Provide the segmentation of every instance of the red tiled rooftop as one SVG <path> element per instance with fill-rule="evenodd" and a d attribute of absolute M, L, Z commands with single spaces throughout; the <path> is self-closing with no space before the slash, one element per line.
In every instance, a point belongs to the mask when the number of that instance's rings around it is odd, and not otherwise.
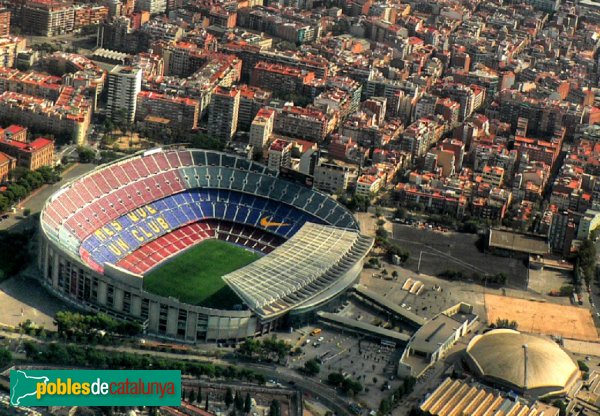
<path fill-rule="evenodd" d="M 30 152 L 39 150 L 53 143 L 53 141 L 48 139 L 42 138 L 38 138 L 30 143 L 24 143 L 12 140 L 0 139 L 0 142 L 19 149 L 22 151 Z"/>

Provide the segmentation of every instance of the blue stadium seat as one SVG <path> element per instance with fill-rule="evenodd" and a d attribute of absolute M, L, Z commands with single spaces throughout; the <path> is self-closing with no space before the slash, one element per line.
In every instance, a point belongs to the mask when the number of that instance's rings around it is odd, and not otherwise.
<path fill-rule="evenodd" d="M 225 212 L 223 218 L 224 218 L 229 221 L 235 221 L 236 216 L 237 206 L 232 204 L 224 204 L 225 206 Z"/>

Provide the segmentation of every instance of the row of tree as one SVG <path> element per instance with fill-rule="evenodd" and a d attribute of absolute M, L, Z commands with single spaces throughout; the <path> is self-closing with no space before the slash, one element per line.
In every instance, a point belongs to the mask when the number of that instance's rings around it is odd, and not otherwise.
<path fill-rule="evenodd" d="M 111 317 L 104 313 L 84 314 L 76 312 L 64 311 L 60 311 L 55 314 L 54 322 L 57 327 L 57 331 L 60 336 L 66 339 L 77 339 L 84 337 L 88 339 L 99 334 L 108 335 L 134 336 L 138 335 L 142 332 L 142 328 L 140 324 L 136 322 L 121 320 Z"/>
<path fill-rule="evenodd" d="M 237 352 L 246 358 L 257 359 L 261 361 L 277 361 L 279 362 L 285 359 L 285 357 L 289 355 L 292 347 L 289 343 L 283 340 L 279 340 L 273 335 L 272 337 L 262 340 L 250 338 L 239 345 Z"/>
<path fill-rule="evenodd" d="M 360 382 L 356 380 L 352 380 L 351 378 L 347 377 L 340 373 L 335 372 L 329 374 L 327 379 L 328 383 L 335 387 L 341 388 L 342 392 L 345 394 L 354 396 L 359 393 L 363 390 L 363 386 Z"/>
<path fill-rule="evenodd" d="M 491 275 L 485 274 L 481 274 L 476 272 L 471 274 L 470 277 L 466 275 L 463 271 L 459 271 L 450 269 L 448 269 L 438 274 L 440 278 L 441 277 L 450 280 L 461 280 L 470 278 L 475 281 L 481 283 L 486 284 L 505 285 L 508 279 L 508 277 L 502 272 Z"/>
<path fill-rule="evenodd" d="M 385 221 L 381 219 L 377 221 L 378 227 L 376 230 L 376 245 L 384 250 L 389 261 L 392 261 L 394 256 L 398 256 L 403 264 L 409 259 L 410 255 L 408 251 L 403 249 L 400 245 L 389 239 L 389 233 L 385 230 L 384 225 Z"/>
<path fill-rule="evenodd" d="M 238 390 L 234 395 L 232 389 L 228 386 L 223 401 L 228 409 L 233 405 L 235 414 L 249 414 L 252 408 L 252 399 L 249 392 L 247 393 L 244 399 Z M 182 400 L 192 403 L 201 404 L 204 400 L 204 410 L 208 412 L 209 408 L 210 393 L 208 391 L 203 399 L 202 387 L 200 385 L 197 390 L 188 389 L 190 390 L 182 389 Z"/>
<path fill-rule="evenodd" d="M 252 400 L 250 394 L 246 392 L 246 395 L 244 399 L 239 391 L 236 390 L 235 397 L 232 390 L 229 386 L 226 391 L 224 401 L 225 405 L 229 408 L 233 405 L 234 409 L 236 413 L 244 413 L 246 414 L 250 412 L 252 408 Z"/>
<path fill-rule="evenodd" d="M 581 274 L 585 281 L 587 285 L 590 285 L 595 275 L 596 271 L 596 248 L 594 242 L 590 239 L 586 239 L 581 244 L 575 258 L 575 263 L 578 271 L 577 274 Z"/>
<path fill-rule="evenodd" d="M 390 397 L 382 399 L 378 411 L 378 415 L 383 416 L 391 413 L 393 409 L 399 402 L 402 398 L 408 395 L 413 392 L 416 382 L 416 378 L 412 377 L 407 377 L 399 388 L 394 391 Z"/>
<path fill-rule="evenodd" d="M 339 194 L 337 197 L 337 201 L 348 208 L 351 212 L 367 212 L 371 202 L 369 198 L 364 196 L 354 194 L 350 197 L 345 194 Z"/>
<path fill-rule="evenodd" d="M 25 341 L 24 347 L 27 358 L 40 363 L 78 367 L 89 367 L 99 369 L 110 369 L 139 370 L 151 368 L 158 370 L 178 370 L 187 375 L 195 377 L 222 378 L 229 380 L 234 380 L 254 382 L 263 385 L 266 381 L 264 376 L 248 369 L 231 366 L 226 366 L 205 362 L 178 360 L 126 352 L 102 350 L 91 347 L 72 344 L 65 345 L 61 343 L 40 344 L 35 342 Z"/>
<path fill-rule="evenodd" d="M 46 166 L 35 171 L 31 171 L 20 167 L 14 169 L 11 173 L 12 181 L 0 195 L 0 212 L 4 212 L 30 194 L 34 190 L 45 184 L 57 182 L 60 178 L 59 174 L 51 168 Z"/>

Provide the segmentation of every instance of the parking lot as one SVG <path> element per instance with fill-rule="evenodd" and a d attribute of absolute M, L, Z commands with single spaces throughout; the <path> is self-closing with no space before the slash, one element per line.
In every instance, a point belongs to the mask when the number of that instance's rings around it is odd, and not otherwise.
<path fill-rule="evenodd" d="M 317 357 L 321 362 L 321 371 L 318 377 L 324 383 L 330 373 L 338 372 L 355 380 L 360 381 L 364 389 L 356 398 L 357 402 L 370 409 L 377 409 L 382 398 L 387 397 L 390 390 L 398 387 L 400 383 L 396 376 L 396 367 L 402 353 L 403 349 L 386 346 L 337 330 L 322 326 L 319 334 L 311 335 L 312 327 L 297 331 L 290 335 L 297 343 L 302 345 L 302 355 L 292 358 L 290 366 L 294 368 L 302 367 L 306 361 Z"/>
<path fill-rule="evenodd" d="M 508 276 L 507 286 L 516 289 L 525 289 L 527 281 L 527 268 L 525 263 L 522 259 L 500 257 L 481 251 L 477 245 L 481 246 L 478 235 L 447 231 L 447 232 L 432 230 L 414 225 L 393 224 L 393 239 L 402 247 L 410 252 L 410 259 L 403 265 L 408 269 L 436 276 L 447 270 L 460 271 L 469 276 L 475 273 L 482 274 L 495 274 L 501 271 Z M 420 268 L 419 265 L 419 257 L 421 257 Z"/>

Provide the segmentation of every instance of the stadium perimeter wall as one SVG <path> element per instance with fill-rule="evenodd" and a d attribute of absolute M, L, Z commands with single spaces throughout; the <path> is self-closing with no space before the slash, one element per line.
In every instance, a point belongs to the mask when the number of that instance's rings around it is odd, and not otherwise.
<path fill-rule="evenodd" d="M 363 266 L 362 260 L 353 266 L 341 280 L 345 287 L 329 293 L 292 312 L 289 316 L 282 316 L 270 321 L 262 322 L 251 310 L 221 310 L 186 304 L 174 298 L 163 297 L 144 291 L 141 287 L 140 282 L 131 275 L 123 276 L 117 273 L 99 274 L 65 252 L 42 233 L 38 261 L 41 283 L 50 293 L 76 308 L 92 312 L 103 312 L 121 319 L 135 320 L 142 323 L 148 334 L 167 339 L 190 343 L 203 342 L 237 342 L 247 338 L 263 335 L 275 329 L 288 324 L 298 326 L 312 321 L 316 310 L 328 310 L 337 306 L 343 298 L 342 294 L 358 280 Z"/>

